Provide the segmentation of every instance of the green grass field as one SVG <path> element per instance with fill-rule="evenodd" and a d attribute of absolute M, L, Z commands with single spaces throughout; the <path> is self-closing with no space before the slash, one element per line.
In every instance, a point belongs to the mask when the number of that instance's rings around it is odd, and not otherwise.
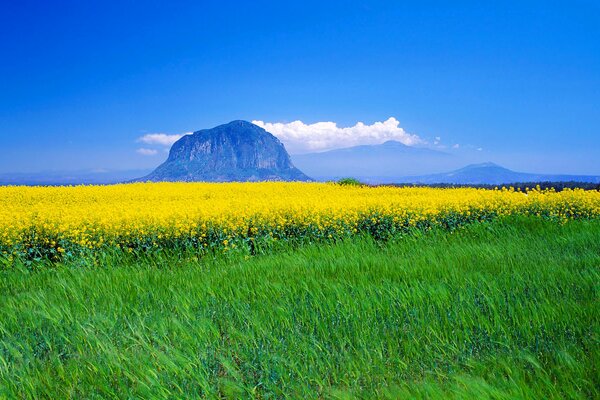
<path fill-rule="evenodd" d="M 380 243 L 361 237 L 343 243 L 284 248 L 272 254 L 248 258 L 240 254 L 195 260 L 191 254 L 166 254 L 150 257 L 106 254 L 95 268 L 76 264 L 0 270 L 0 398 L 320 398 L 539 398 L 598 398 L 600 383 L 599 310 L 600 276 L 600 221 L 575 221 L 562 225 L 536 219 L 514 219 L 469 225 L 457 231 L 417 234 Z"/>

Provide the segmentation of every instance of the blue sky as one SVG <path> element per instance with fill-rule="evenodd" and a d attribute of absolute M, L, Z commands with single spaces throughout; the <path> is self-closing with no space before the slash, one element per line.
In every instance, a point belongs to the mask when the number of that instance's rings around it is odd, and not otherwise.
<path fill-rule="evenodd" d="M 600 174 L 600 2 L 592 1 L 438 2 L 365 1 L 319 2 L 137 1 L 93 2 L 71 1 L 5 2 L 0 17 L 0 172 L 22 172 L 98 168 L 121 169 L 148 168 L 158 165 L 167 154 L 156 146 L 157 155 L 140 155 L 140 137 L 151 133 L 180 134 L 240 119 L 286 124 L 298 120 L 307 125 L 330 121 L 341 128 L 396 118 L 402 130 L 432 145 L 472 149 L 482 161 L 493 161 L 514 169 L 535 172 Z"/>

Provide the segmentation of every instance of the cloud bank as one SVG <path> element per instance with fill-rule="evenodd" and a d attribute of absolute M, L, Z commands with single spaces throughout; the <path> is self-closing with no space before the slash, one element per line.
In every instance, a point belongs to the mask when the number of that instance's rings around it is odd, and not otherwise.
<path fill-rule="evenodd" d="M 140 148 L 136 150 L 137 153 L 146 156 L 152 156 L 157 154 L 158 152 L 157 150 L 153 149 L 144 148 Z"/>
<path fill-rule="evenodd" d="M 147 134 L 143 136 L 138 139 L 139 142 L 151 145 L 156 145 L 169 147 L 179 139 L 185 135 L 190 134 L 191 133 L 177 134 L 173 134 L 157 133 Z"/>
<path fill-rule="evenodd" d="M 394 140 L 410 146 L 427 143 L 416 135 L 407 133 L 404 129 L 399 126 L 399 121 L 392 117 L 384 121 L 367 125 L 361 122 L 351 127 L 338 127 L 335 122 L 319 122 L 311 124 L 306 124 L 301 121 L 296 121 L 289 123 L 271 123 L 257 120 L 251 121 L 279 138 L 284 144 L 289 152 L 293 154 L 321 151 L 367 144 L 380 144 L 389 140 Z"/>

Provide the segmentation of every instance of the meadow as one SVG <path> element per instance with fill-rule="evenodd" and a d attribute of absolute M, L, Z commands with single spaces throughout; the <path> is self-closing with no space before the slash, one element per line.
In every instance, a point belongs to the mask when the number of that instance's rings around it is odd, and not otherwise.
<path fill-rule="evenodd" d="M 259 184 L 151 184 L 50 188 L 0 187 L 0 305 L 0 398 L 487 398 L 491 399 L 538 398 L 599 398 L 600 192 L 576 190 L 446 189 L 343 186 L 333 184 L 263 183 Z"/>
<path fill-rule="evenodd" d="M 195 260 L 190 255 L 170 250 L 153 256 L 106 255 L 101 266 L 89 267 L 64 262 L 47 269 L 16 268 L 0 271 L 0 398 L 476 398 L 481 399 L 598 398 L 600 353 L 598 349 L 600 258 L 600 221 L 572 221 L 562 224 L 531 217 L 505 219 L 468 225 L 452 233 L 440 229 L 381 242 L 364 235 L 339 242 L 301 247 L 249 258 L 235 253 Z"/>

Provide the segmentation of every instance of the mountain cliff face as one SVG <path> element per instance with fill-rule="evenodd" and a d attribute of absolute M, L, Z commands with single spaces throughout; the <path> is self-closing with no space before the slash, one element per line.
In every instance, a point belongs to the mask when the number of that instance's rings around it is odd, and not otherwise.
<path fill-rule="evenodd" d="M 240 181 L 307 181 L 311 179 L 294 166 L 282 143 L 275 137 L 261 128 L 247 121 L 234 121 L 227 124 L 221 125 L 211 129 L 201 130 L 185 136 L 174 143 L 170 150 L 168 159 L 151 173 L 138 181 L 210 181 L 217 182 Z"/>

